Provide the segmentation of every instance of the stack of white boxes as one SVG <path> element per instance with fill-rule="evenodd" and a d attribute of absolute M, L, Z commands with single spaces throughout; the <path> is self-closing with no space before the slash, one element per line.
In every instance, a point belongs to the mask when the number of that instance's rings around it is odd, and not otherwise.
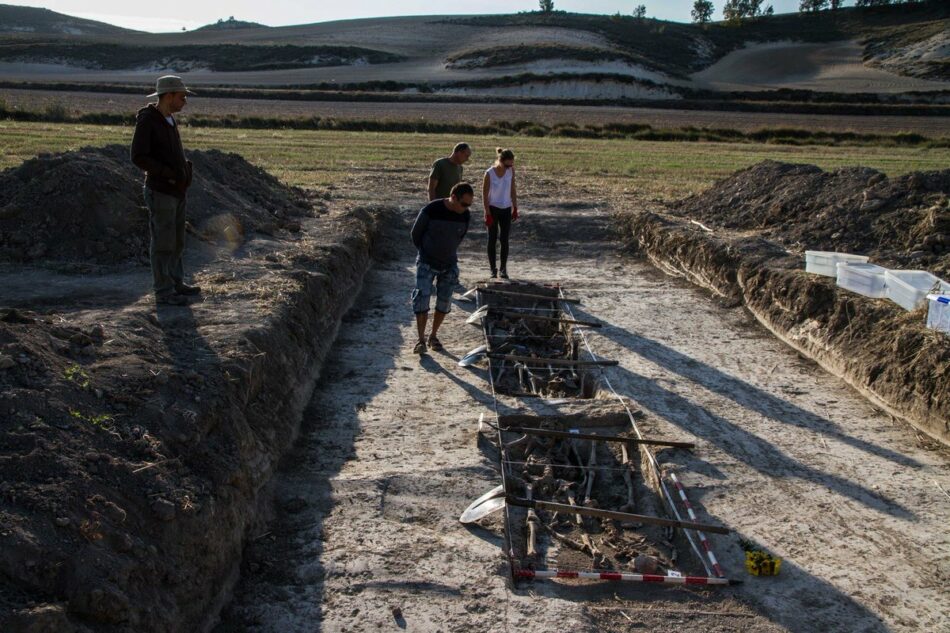
<path fill-rule="evenodd" d="M 925 303 L 929 304 L 927 326 L 950 334 L 950 284 L 925 271 L 891 270 L 868 263 L 868 257 L 853 254 L 818 251 L 806 251 L 806 272 L 835 277 L 839 286 L 862 295 L 874 298 L 888 298 L 908 311 L 916 309 Z"/>

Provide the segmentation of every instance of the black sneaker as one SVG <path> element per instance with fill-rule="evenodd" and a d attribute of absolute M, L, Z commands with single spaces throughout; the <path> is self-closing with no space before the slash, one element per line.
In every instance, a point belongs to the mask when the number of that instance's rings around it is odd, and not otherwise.
<path fill-rule="evenodd" d="M 498 278 L 498 271 L 494 269 L 492 269 L 491 272 L 491 278 Z"/>
<path fill-rule="evenodd" d="M 503 279 L 509 279 L 509 277 L 507 271 L 504 269 L 503 268 L 500 272 L 500 277 Z"/>
<path fill-rule="evenodd" d="M 197 295 L 201 293 L 201 288 L 198 286 L 193 286 L 182 283 L 175 287 L 175 292 L 180 295 L 191 296 Z"/>

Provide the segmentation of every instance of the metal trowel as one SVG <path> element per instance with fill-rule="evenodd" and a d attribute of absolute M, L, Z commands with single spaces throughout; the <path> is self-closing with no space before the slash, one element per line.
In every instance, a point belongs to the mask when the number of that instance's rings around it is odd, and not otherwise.
<path fill-rule="evenodd" d="M 462 514 L 459 519 L 461 523 L 466 524 L 472 523 L 504 507 L 505 503 L 505 495 L 503 485 L 499 485 L 475 500 Z"/>
<path fill-rule="evenodd" d="M 488 345 L 484 344 L 473 349 L 469 352 L 461 359 L 458 362 L 458 366 L 463 367 L 467 367 L 474 364 L 484 357 L 488 349 Z"/>
<path fill-rule="evenodd" d="M 466 323 L 470 324 L 477 325 L 480 320 L 486 316 L 489 310 L 489 305 L 484 305 L 476 310 L 466 319 Z"/>

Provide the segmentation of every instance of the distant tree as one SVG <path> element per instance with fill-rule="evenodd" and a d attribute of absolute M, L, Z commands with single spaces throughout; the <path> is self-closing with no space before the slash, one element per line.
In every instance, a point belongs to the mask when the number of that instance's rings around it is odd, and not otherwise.
<path fill-rule="evenodd" d="M 763 15 L 770 16 L 774 14 L 774 10 L 771 4 L 763 9 L 764 0 L 750 0 L 750 13 L 748 17 L 755 18 L 763 16 Z"/>
<path fill-rule="evenodd" d="M 830 0 L 830 9 L 833 11 L 837 11 L 841 6 L 843 2 L 843 0 Z"/>
<path fill-rule="evenodd" d="M 763 8 L 764 0 L 727 0 L 723 8 L 723 18 L 728 22 L 737 23 L 744 19 L 751 19 L 774 14 L 774 10 L 770 4 L 768 7 Z"/>
<path fill-rule="evenodd" d="M 184 25 L 181 29 L 183 32 L 187 30 L 185 26 Z"/>
<path fill-rule="evenodd" d="M 830 0 L 800 0 L 800 12 L 804 13 L 811 12 L 818 12 L 827 8 Z"/>
<path fill-rule="evenodd" d="M 540 0 L 539 2 L 540 10 L 545 13 L 550 13 L 554 11 L 554 0 Z"/>
<path fill-rule="evenodd" d="M 740 6 L 742 0 L 726 0 L 723 7 L 723 18 L 726 22 L 733 23 L 738 23 L 743 18 L 742 14 L 739 4 Z"/>
<path fill-rule="evenodd" d="M 639 19 L 644 19 L 646 16 L 646 9 L 645 5 L 641 4 L 635 7 L 633 11 L 633 17 Z"/>
<path fill-rule="evenodd" d="M 711 0 L 695 0 L 691 14 L 693 21 L 702 24 L 706 24 L 711 20 L 714 10 L 714 6 Z"/>
<path fill-rule="evenodd" d="M 891 0 L 856 0 L 855 6 L 860 7 L 871 7 L 886 6 L 892 4 Z"/>

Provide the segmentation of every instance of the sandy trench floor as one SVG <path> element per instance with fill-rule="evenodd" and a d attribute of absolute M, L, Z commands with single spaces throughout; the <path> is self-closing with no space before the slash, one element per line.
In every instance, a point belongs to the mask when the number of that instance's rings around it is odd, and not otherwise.
<path fill-rule="evenodd" d="M 241 583 L 215 632 L 370 631 L 615 631 L 625 630 L 734 631 L 950 631 L 950 532 L 950 454 L 875 408 L 844 383 L 774 339 L 743 310 L 722 308 L 704 293 L 624 254 L 609 229 L 610 211 L 581 191 L 571 199 L 531 199 L 513 230 L 511 272 L 516 279 L 559 281 L 584 302 L 579 314 L 603 320 L 604 328 L 589 335 L 596 352 L 621 363 L 606 374 L 618 391 L 637 400 L 660 436 L 697 442 L 694 453 L 663 454 L 659 461 L 677 472 L 700 516 L 735 529 L 732 535 L 711 537 L 728 576 L 745 580 L 742 586 L 712 591 L 597 583 L 571 587 L 543 581 L 511 587 L 506 580 L 499 521 L 468 529 L 456 520 L 471 500 L 499 483 L 491 457 L 476 446 L 476 420 L 492 406 L 483 370 L 457 368 L 456 359 L 481 342 L 479 330 L 465 324 L 466 309 L 456 306 L 439 335 L 448 351 L 418 358 L 410 350 L 415 337 L 409 306 L 414 254 L 408 242 L 369 273 L 363 292 L 347 316 L 305 416 L 300 438 L 275 481 L 275 515 L 248 546 Z M 780 576 L 754 579 L 743 570 L 739 537 L 752 539 L 785 559 Z M 463 286 L 485 277 L 484 227 L 478 226 L 466 238 L 461 265 Z M 403 207 L 408 219 L 415 214 L 415 203 Z"/>

